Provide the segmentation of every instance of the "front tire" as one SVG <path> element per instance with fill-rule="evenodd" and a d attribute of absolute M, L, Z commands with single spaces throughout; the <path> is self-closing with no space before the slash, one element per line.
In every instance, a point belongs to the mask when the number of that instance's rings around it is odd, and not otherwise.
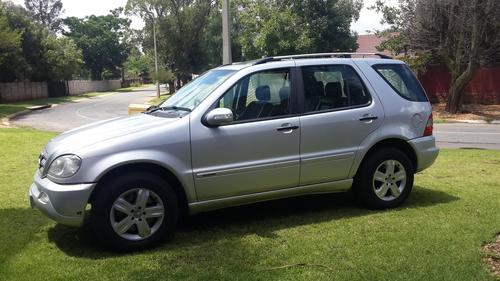
<path fill-rule="evenodd" d="M 414 177 L 414 169 L 407 155 L 399 149 L 391 148 L 382 148 L 369 155 L 361 165 L 355 178 L 353 187 L 356 197 L 366 205 L 371 208 L 378 209 L 394 208 L 399 206 L 405 202 L 412 190 Z"/>
<path fill-rule="evenodd" d="M 109 180 L 100 187 L 92 203 L 91 224 L 94 232 L 102 244 L 119 251 L 134 251 L 151 248 L 173 234 L 178 219 L 178 200 L 175 192 L 164 179 L 153 174 L 145 173 L 134 173 L 125 175 Z"/>

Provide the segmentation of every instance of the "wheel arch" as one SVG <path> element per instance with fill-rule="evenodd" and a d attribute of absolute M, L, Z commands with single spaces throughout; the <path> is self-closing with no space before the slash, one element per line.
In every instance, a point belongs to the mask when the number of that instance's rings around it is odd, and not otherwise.
<path fill-rule="evenodd" d="M 414 173 L 418 166 L 418 160 L 417 155 L 414 149 L 406 140 L 398 138 L 390 138 L 384 139 L 379 141 L 370 147 L 363 157 L 356 169 L 355 175 L 358 173 L 359 169 L 367 158 L 371 156 L 374 152 L 380 149 L 385 147 L 396 148 L 400 150 L 407 155 L 411 162 Z"/>
<path fill-rule="evenodd" d="M 154 163 L 142 162 L 135 163 L 129 163 L 114 167 L 103 174 L 99 178 L 95 187 L 92 192 L 88 201 L 91 205 L 97 193 L 101 191 L 106 182 L 113 178 L 122 174 L 130 173 L 135 172 L 142 172 L 151 173 L 156 175 L 164 179 L 171 185 L 175 192 L 179 201 L 179 210 L 181 215 L 188 214 L 188 201 L 186 193 L 182 184 L 175 174 L 168 169 L 160 165 Z"/>

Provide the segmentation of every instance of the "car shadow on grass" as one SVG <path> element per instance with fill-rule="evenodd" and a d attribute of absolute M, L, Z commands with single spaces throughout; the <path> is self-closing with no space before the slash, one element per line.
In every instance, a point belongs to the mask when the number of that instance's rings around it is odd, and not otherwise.
<path fill-rule="evenodd" d="M 42 228 L 51 222 L 49 219 L 39 213 L 38 211 L 26 208 L 25 209 L 17 208 L 12 208 L 10 209 L 0 209 L 0 225 L 2 229 L 0 232 L 0 265 L 6 264 L 9 259 L 16 256 L 20 252 L 29 244 L 41 239 L 39 235 Z"/>
<path fill-rule="evenodd" d="M 283 199 L 224 209 L 184 218 L 180 223 L 173 239 L 152 251 L 173 250 L 177 248 L 189 247 L 209 241 L 239 237 L 252 234 L 268 238 L 275 238 L 277 230 L 291 228 L 303 225 L 314 224 L 328 221 L 345 219 L 367 215 L 383 211 L 366 209 L 354 200 L 349 192 L 332 194 L 307 196 Z M 81 257 L 92 259 L 104 259 L 110 257 L 123 255 L 118 253 L 103 251 L 103 247 L 97 243 L 88 224 L 81 228 L 73 228 L 62 225 L 57 225 L 49 230 L 48 235 L 51 242 L 55 243 L 57 247 L 70 256 Z M 406 203 L 394 211 L 400 211 L 405 209 L 429 207 L 440 204 L 444 204 L 459 200 L 459 198 L 444 192 L 417 186 Z"/>

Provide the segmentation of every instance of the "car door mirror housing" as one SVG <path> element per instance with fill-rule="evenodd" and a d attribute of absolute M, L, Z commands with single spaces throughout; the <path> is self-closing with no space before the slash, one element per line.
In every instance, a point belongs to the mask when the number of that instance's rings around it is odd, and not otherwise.
<path fill-rule="evenodd" d="M 216 127 L 229 124 L 233 122 L 234 118 L 232 110 L 227 108 L 216 108 L 207 113 L 206 117 L 205 118 L 206 124 L 212 127 Z"/>

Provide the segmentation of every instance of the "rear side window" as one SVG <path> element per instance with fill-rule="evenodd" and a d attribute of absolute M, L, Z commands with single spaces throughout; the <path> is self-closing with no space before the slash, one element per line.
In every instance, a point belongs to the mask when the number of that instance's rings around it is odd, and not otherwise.
<path fill-rule="evenodd" d="M 305 112 L 315 112 L 329 110 L 333 110 L 368 105 L 371 101 L 371 97 L 356 73 L 350 66 L 344 65 L 321 65 L 317 66 L 310 66 L 302 67 L 305 98 Z"/>
<path fill-rule="evenodd" d="M 402 97 L 408 100 L 418 102 L 427 102 L 428 100 L 422 87 L 415 76 L 407 66 L 403 64 L 380 64 L 378 65 L 374 65 L 373 67 L 382 78 Z"/>

